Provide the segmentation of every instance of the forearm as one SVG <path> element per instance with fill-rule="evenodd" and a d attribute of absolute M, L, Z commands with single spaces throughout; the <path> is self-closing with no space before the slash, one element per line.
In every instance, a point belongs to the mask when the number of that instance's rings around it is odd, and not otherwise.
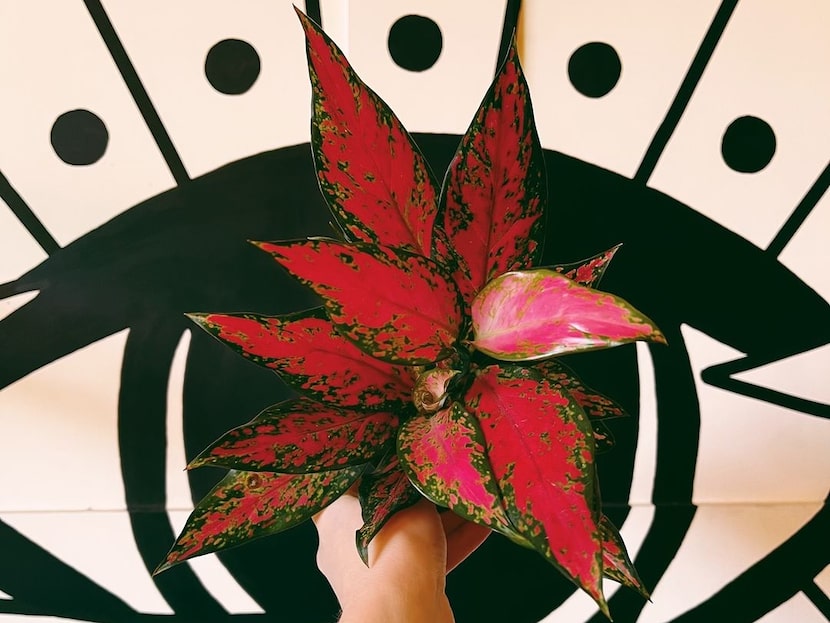
<path fill-rule="evenodd" d="M 443 588 L 436 583 L 424 585 L 422 581 L 393 581 L 383 580 L 383 586 L 367 585 L 352 594 L 341 606 L 344 610 L 338 623 L 453 623 L 454 619 Z"/>

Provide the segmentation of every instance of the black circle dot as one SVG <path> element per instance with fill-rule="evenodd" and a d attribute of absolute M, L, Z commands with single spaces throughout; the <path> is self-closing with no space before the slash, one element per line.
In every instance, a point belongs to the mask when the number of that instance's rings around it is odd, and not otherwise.
<path fill-rule="evenodd" d="M 210 84 L 219 92 L 230 95 L 237 95 L 247 92 L 253 85 L 259 76 L 261 68 L 260 58 L 253 46 L 244 41 L 236 39 L 226 39 L 217 43 L 209 50 L 205 62 L 205 74 Z"/>
<path fill-rule="evenodd" d="M 755 173 L 765 168 L 771 161 L 775 152 L 777 143 L 775 134 L 770 125 L 760 118 L 752 116 L 743 116 L 734 120 L 727 128 L 722 138 L 721 151 L 725 163 L 732 169 L 738 172 L 749 173 Z"/>
<path fill-rule="evenodd" d="M 568 75 L 573 86 L 583 95 L 593 98 L 599 98 L 610 92 L 616 85 L 621 75 L 622 68 L 620 58 L 616 51 L 611 45 L 601 42 L 591 42 L 581 46 L 571 55 L 568 65 Z"/>
<path fill-rule="evenodd" d="M 99 160 L 104 154 L 108 145 L 109 133 L 103 121 L 96 115 L 88 110 L 82 109 L 77 109 L 63 113 L 57 118 L 52 127 L 50 137 L 51 143 L 55 152 L 61 160 L 70 165 L 90 165 Z"/>
<path fill-rule="evenodd" d="M 436 22 L 425 16 L 411 14 L 399 18 L 390 29 L 388 37 L 388 48 L 393 61 L 402 68 L 411 71 L 419 72 L 429 69 L 436 63 L 442 51 L 443 41 L 441 30 Z"/>

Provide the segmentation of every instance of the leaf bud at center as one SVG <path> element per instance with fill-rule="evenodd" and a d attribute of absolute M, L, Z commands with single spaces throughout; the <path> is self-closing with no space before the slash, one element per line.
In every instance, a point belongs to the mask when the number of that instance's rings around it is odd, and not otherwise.
<path fill-rule="evenodd" d="M 461 373 L 458 370 L 435 368 L 420 374 L 415 383 L 413 391 L 413 402 L 417 410 L 424 413 L 434 413 L 441 409 L 446 402 L 448 385 L 453 377 Z"/>

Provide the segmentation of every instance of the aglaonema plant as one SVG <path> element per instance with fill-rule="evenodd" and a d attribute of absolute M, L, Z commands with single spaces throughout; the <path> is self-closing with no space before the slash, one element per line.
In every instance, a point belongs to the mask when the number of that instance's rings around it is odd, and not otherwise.
<path fill-rule="evenodd" d="M 313 98 L 311 144 L 319 185 L 343 236 L 254 243 L 321 298 L 321 307 L 282 316 L 235 313 L 192 314 L 190 318 L 243 356 L 276 372 L 299 396 L 273 406 L 211 444 L 187 467 L 220 466 L 231 470 L 196 507 L 158 572 L 192 557 L 232 547 L 284 530 L 309 518 L 356 484 L 365 523 L 356 535 L 357 550 L 366 562 L 369 542 L 392 515 L 423 497 L 542 555 L 608 612 L 602 589 L 603 575 L 647 595 L 616 529 L 602 513 L 594 456 L 613 442 L 604 421 L 624 414 L 618 404 L 585 386 L 557 356 L 578 351 L 611 347 L 637 340 L 665 341 L 655 324 L 624 300 L 595 289 L 617 247 L 575 264 L 537 268 L 543 242 L 547 193 L 543 153 L 536 131 L 528 89 L 514 44 L 478 109 L 439 188 L 417 146 L 389 107 L 359 79 L 338 47 L 316 24 L 298 12 L 305 33 Z"/>

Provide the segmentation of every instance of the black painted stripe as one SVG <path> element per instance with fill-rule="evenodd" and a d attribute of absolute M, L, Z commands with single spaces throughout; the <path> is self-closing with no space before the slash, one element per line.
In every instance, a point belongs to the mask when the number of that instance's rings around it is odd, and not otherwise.
<path fill-rule="evenodd" d="M 737 4 L 738 0 L 723 0 L 699 48 L 663 121 L 655 134 L 633 179 L 639 183 L 646 184 L 651 176 L 659 159 L 676 128 L 718 43 Z"/>
<path fill-rule="evenodd" d="M 15 189 L 4 175 L 0 171 L 0 197 L 9 207 L 28 232 L 49 256 L 61 248 L 54 238 Z"/>
<path fill-rule="evenodd" d="M 514 35 L 518 29 L 519 16 L 521 7 L 521 0 L 508 0 L 506 4 L 505 14 L 502 31 L 499 51 L 497 61 L 497 71 L 506 57 L 512 40 Z"/>
<path fill-rule="evenodd" d="M 733 375 L 760 367 L 780 360 L 793 354 L 787 353 L 773 357 L 747 357 L 715 365 L 705 369 L 701 373 L 701 379 L 706 383 L 715 387 L 784 407 L 795 411 L 820 417 L 830 419 L 830 405 L 810 400 L 733 378 Z"/>
<path fill-rule="evenodd" d="M 100 0 L 83 0 L 119 71 L 129 90 L 177 184 L 181 185 L 191 180 L 173 144 L 171 139 L 116 32 L 103 7 Z"/>
<path fill-rule="evenodd" d="M 319 25 L 322 26 L 322 21 L 320 5 L 319 0 L 305 0 L 305 14 Z"/>
<path fill-rule="evenodd" d="M 750 623 L 756 621 L 776 608 L 802 590 L 807 591 L 815 576 L 826 566 L 830 552 L 830 542 L 827 538 L 827 530 L 830 523 L 830 507 L 826 505 L 794 535 L 707 600 L 674 619 L 672 623 L 697 623 L 701 621 L 728 621 L 732 623 Z"/>
<path fill-rule="evenodd" d="M 817 204 L 830 187 L 830 162 L 808 191 L 767 248 L 767 252 L 778 257 Z"/>
<path fill-rule="evenodd" d="M 136 546 L 148 572 L 152 572 L 162 560 L 176 539 L 165 511 L 166 495 L 166 455 L 167 439 L 166 410 L 168 377 L 171 363 L 185 324 L 182 320 L 151 319 L 138 326 L 132 327 L 129 332 L 123 358 L 118 409 L 119 448 L 126 501 Z M 188 564 L 178 566 L 153 578 L 160 593 L 177 615 L 187 613 L 199 620 L 218 620 L 227 612 L 203 586 Z"/>
<path fill-rule="evenodd" d="M 830 622 L 830 599 L 814 581 L 813 581 L 804 586 L 803 592 L 806 596 L 826 618 Z"/>

